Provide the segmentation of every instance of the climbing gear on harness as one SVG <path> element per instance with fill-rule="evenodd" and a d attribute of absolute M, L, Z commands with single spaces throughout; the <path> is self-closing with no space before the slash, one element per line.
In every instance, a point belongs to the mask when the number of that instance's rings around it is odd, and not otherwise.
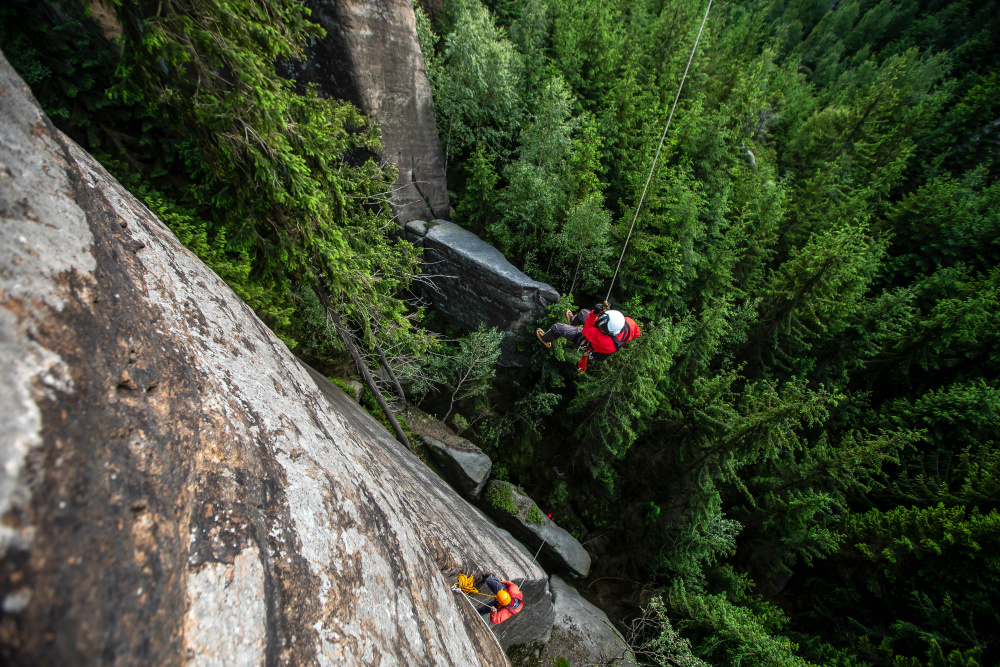
<path fill-rule="evenodd" d="M 663 132 L 640 199 L 635 211 L 634 217 L 620 256 L 606 297 L 606 301 L 610 298 L 623 258 L 633 232 L 653 174 L 676 108 L 690 67 L 696 52 L 713 0 L 709 0 L 707 7 L 686 67 L 672 106 L 665 128 Z"/>
<path fill-rule="evenodd" d="M 540 342 L 547 348 L 551 348 L 551 343 L 544 340 L 543 336 L 545 332 L 540 328 L 536 328 L 536 335 Z"/>
<path fill-rule="evenodd" d="M 616 310 L 609 310 L 600 315 L 596 322 L 597 327 L 604 333 L 613 337 L 618 335 L 625 326 L 625 320 L 623 314 Z"/>
<path fill-rule="evenodd" d="M 500 605 L 505 607 L 511 604 L 511 597 L 509 593 L 505 590 L 500 590 L 495 596 L 497 601 Z"/>
<path fill-rule="evenodd" d="M 577 366 L 581 375 L 585 373 L 587 369 L 589 360 L 592 356 L 592 352 L 588 349 L 586 349 L 577 364 Z"/>

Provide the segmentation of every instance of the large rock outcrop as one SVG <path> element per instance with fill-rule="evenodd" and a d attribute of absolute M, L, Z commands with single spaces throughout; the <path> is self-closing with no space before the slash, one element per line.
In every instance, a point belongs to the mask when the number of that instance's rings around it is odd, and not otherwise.
<path fill-rule="evenodd" d="M 481 492 L 487 481 L 492 468 L 492 460 L 470 441 L 457 435 L 444 423 L 414 408 L 410 408 L 409 423 L 413 431 L 424 445 L 449 482 L 471 499 L 478 499 Z"/>
<path fill-rule="evenodd" d="M 304 62 L 288 63 L 289 74 L 301 83 L 314 83 L 322 94 L 350 101 L 380 124 L 382 131 L 382 157 L 398 167 L 399 175 L 394 187 L 394 211 L 399 222 L 450 217 L 444 167 L 444 156 L 437 133 L 432 95 L 417 37 L 413 7 L 410 0 L 305 0 L 313 19 L 326 29 L 326 38 L 312 42 Z"/>
<path fill-rule="evenodd" d="M 555 620 L 555 611 L 547 580 L 526 580 L 521 583 L 520 578 L 508 579 L 519 586 L 526 602 L 522 611 L 500 624 L 493 626 L 492 630 L 505 651 L 514 646 L 524 645 L 549 636 Z"/>
<path fill-rule="evenodd" d="M 545 516 L 530 497 L 523 495 L 517 487 L 503 480 L 492 479 L 488 483 L 483 494 L 483 505 L 500 524 L 508 529 L 529 547 L 538 553 L 538 560 L 552 571 L 569 572 L 584 578 L 590 573 L 591 557 L 576 538 Z"/>
<path fill-rule="evenodd" d="M 604 612 L 586 600 L 574 589 L 557 576 L 552 575 L 549 584 L 554 601 L 554 622 L 551 634 L 540 654 L 541 664 L 548 665 L 558 658 L 565 658 L 573 665 L 606 665 L 616 667 L 636 666 L 636 660 L 629 647 Z"/>
<path fill-rule="evenodd" d="M 475 329 L 482 323 L 489 327 L 496 326 L 502 331 L 519 332 L 534 324 L 561 295 L 549 285 L 532 279 L 512 265 L 499 250 L 469 231 L 451 222 L 436 220 L 431 222 L 409 222 L 406 227 L 406 237 L 423 249 L 423 273 L 434 285 L 424 289 L 423 294 L 449 320 L 469 329 Z"/>
<path fill-rule="evenodd" d="M 544 585 L 545 573 L 343 393 L 302 366 L 222 281 L 179 243 L 172 233 L 85 153 L 52 126 L 4 58 L 0 56 L 0 596 L 0 662 L 23 664 L 260 664 L 503 665 L 505 660 L 489 630 L 450 585 L 458 571 L 489 570 Z"/>

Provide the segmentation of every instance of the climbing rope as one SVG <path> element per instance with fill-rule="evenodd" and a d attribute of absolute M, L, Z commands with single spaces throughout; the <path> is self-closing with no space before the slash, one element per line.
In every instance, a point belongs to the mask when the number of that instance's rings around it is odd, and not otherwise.
<path fill-rule="evenodd" d="M 541 549 L 543 548 L 546 543 L 545 539 L 543 537 L 542 543 L 536 552 L 532 562 L 537 562 L 537 558 L 540 553 Z M 521 585 L 526 578 L 526 574 L 521 580 L 521 582 L 516 585 L 520 588 Z"/>
<path fill-rule="evenodd" d="M 467 594 L 471 594 L 478 593 L 478 591 L 474 585 L 474 577 L 471 575 L 467 576 L 463 574 L 458 574 L 458 581 L 453 585 L 458 588 L 463 592 Z"/>
<path fill-rule="evenodd" d="M 609 300 L 614 285 L 625 253 L 637 221 L 638 216 L 648 189 L 659 156 L 683 88 L 687 75 L 695 54 L 713 1 L 709 0 L 708 5 L 696 38 L 695 42 L 676 95 L 665 128 L 663 132 L 643 191 L 632 222 L 612 279 L 605 301 Z"/>

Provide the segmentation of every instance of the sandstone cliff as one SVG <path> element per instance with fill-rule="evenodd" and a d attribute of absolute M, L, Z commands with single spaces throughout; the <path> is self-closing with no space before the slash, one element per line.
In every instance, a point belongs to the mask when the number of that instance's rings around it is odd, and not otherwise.
<path fill-rule="evenodd" d="M 526 579 L 526 588 L 548 597 L 544 572 L 339 390 L 307 371 L 230 290 L 93 160 L 52 126 L 6 61 L 0 56 L 0 581 L 0 649 L 4 660 L 21 664 L 266 664 L 499 665 L 505 661 L 488 629 L 449 587 L 456 573 L 474 568 Z"/>
<path fill-rule="evenodd" d="M 394 211 L 399 222 L 449 217 L 449 204 L 445 181 L 444 156 L 437 133 L 432 95 L 417 37 L 413 5 L 407 0 L 304 0 L 312 12 L 312 18 L 326 29 L 327 37 L 314 42 L 307 50 L 306 61 L 293 65 L 289 74 L 301 83 L 313 83 L 324 95 L 350 101 L 382 126 L 383 158 L 391 162 L 400 170 L 394 188 Z"/>

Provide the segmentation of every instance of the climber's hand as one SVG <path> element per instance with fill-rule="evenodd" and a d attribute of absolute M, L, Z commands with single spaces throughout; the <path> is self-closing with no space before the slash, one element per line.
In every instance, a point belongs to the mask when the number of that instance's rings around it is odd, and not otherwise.
<path fill-rule="evenodd" d="M 607 302 L 599 302 L 593 307 L 593 312 L 599 315 L 605 311 L 608 307 Z"/>

